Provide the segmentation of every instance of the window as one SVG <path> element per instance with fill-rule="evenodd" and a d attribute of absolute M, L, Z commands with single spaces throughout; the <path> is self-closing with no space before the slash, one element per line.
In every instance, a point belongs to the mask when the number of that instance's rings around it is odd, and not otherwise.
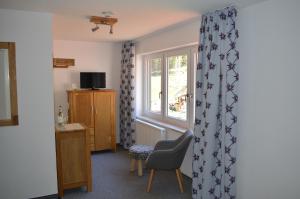
<path fill-rule="evenodd" d="M 164 122 L 187 128 L 193 126 L 194 116 L 194 100 L 193 96 L 194 92 L 195 71 L 195 66 L 197 62 L 197 51 L 195 46 L 186 48 L 147 55 L 144 56 L 144 67 L 145 71 L 144 99 L 143 105 L 144 109 L 143 111 L 145 116 Z"/>
<path fill-rule="evenodd" d="M 168 106 L 167 111 L 167 116 L 183 120 L 187 120 L 187 54 L 182 54 L 184 55 L 180 55 L 167 57 L 167 104 Z"/>

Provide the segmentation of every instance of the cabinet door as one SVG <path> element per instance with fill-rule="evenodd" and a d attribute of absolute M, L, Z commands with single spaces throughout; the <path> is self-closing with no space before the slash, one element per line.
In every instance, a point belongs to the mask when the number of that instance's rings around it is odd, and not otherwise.
<path fill-rule="evenodd" d="M 87 171 L 86 173 L 87 167 L 86 162 L 87 164 L 86 155 L 86 150 L 85 135 L 84 131 L 82 132 L 75 132 L 65 133 L 61 136 L 60 145 L 61 152 L 62 170 L 63 177 L 64 183 L 65 184 L 77 183 L 86 181 L 87 177 Z"/>
<path fill-rule="evenodd" d="M 90 128 L 94 127 L 94 123 L 93 106 L 93 92 L 76 92 L 71 94 L 70 110 L 71 112 L 70 117 L 71 115 L 71 122 L 76 123 L 81 123 L 85 125 L 89 128 Z"/>
<path fill-rule="evenodd" d="M 97 150 L 110 149 L 114 149 L 115 151 L 115 93 L 113 92 L 95 92 L 94 95 L 95 117 L 95 149 Z"/>

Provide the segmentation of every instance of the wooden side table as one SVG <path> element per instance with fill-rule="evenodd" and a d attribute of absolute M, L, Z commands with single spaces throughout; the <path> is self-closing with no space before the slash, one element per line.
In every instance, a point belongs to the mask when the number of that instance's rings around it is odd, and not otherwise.
<path fill-rule="evenodd" d="M 64 193 L 62 192 L 66 189 L 74 188 L 84 186 L 86 186 L 88 193 L 92 191 L 91 161 L 90 146 L 90 136 L 84 126 L 78 123 L 72 124 L 66 124 L 63 126 L 56 126 L 56 131 L 55 135 L 56 139 L 56 157 L 57 163 L 58 193 L 59 197 L 63 197 Z"/>

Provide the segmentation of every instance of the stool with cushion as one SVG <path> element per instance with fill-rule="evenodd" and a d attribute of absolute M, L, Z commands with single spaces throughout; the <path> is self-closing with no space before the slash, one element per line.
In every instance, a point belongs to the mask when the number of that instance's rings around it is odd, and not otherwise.
<path fill-rule="evenodd" d="M 134 145 L 129 148 L 129 156 L 131 160 L 130 166 L 130 170 L 131 172 L 135 171 L 135 166 L 137 160 L 138 163 L 138 175 L 141 176 L 143 175 L 142 166 L 142 161 L 146 160 L 151 152 L 153 151 L 154 147 L 146 145 Z"/>

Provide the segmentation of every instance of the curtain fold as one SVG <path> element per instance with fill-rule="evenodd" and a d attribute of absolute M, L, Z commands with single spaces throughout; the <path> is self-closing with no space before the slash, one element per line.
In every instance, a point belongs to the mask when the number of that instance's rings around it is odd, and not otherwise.
<path fill-rule="evenodd" d="M 128 41 L 123 44 L 122 49 L 121 71 L 120 92 L 120 143 L 126 150 L 135 143 L 135 80 L 135 45 L 132 41 Z"/>
<path fill-rule="evenodd" d="M 232 199 L 236 198 L 235 168 L 236 164 L 236 145 L 237 107 L 238 97 L 237 88 L 239 76 L 238 69 L 239 52 L 236 47 L 236 43 L 238 38 L 238 32 L 236 25 L 237 10 L 233 7 L 229 7 L 224 9 L 208 13 L 202 16 L 202 21 L 200 29 L 199 51 L 199 63 L 197 64 L 196 81 L 196 101 L 194 137 L 193 176 L 193 188 L 192 193 L 194 199 Z"/>

